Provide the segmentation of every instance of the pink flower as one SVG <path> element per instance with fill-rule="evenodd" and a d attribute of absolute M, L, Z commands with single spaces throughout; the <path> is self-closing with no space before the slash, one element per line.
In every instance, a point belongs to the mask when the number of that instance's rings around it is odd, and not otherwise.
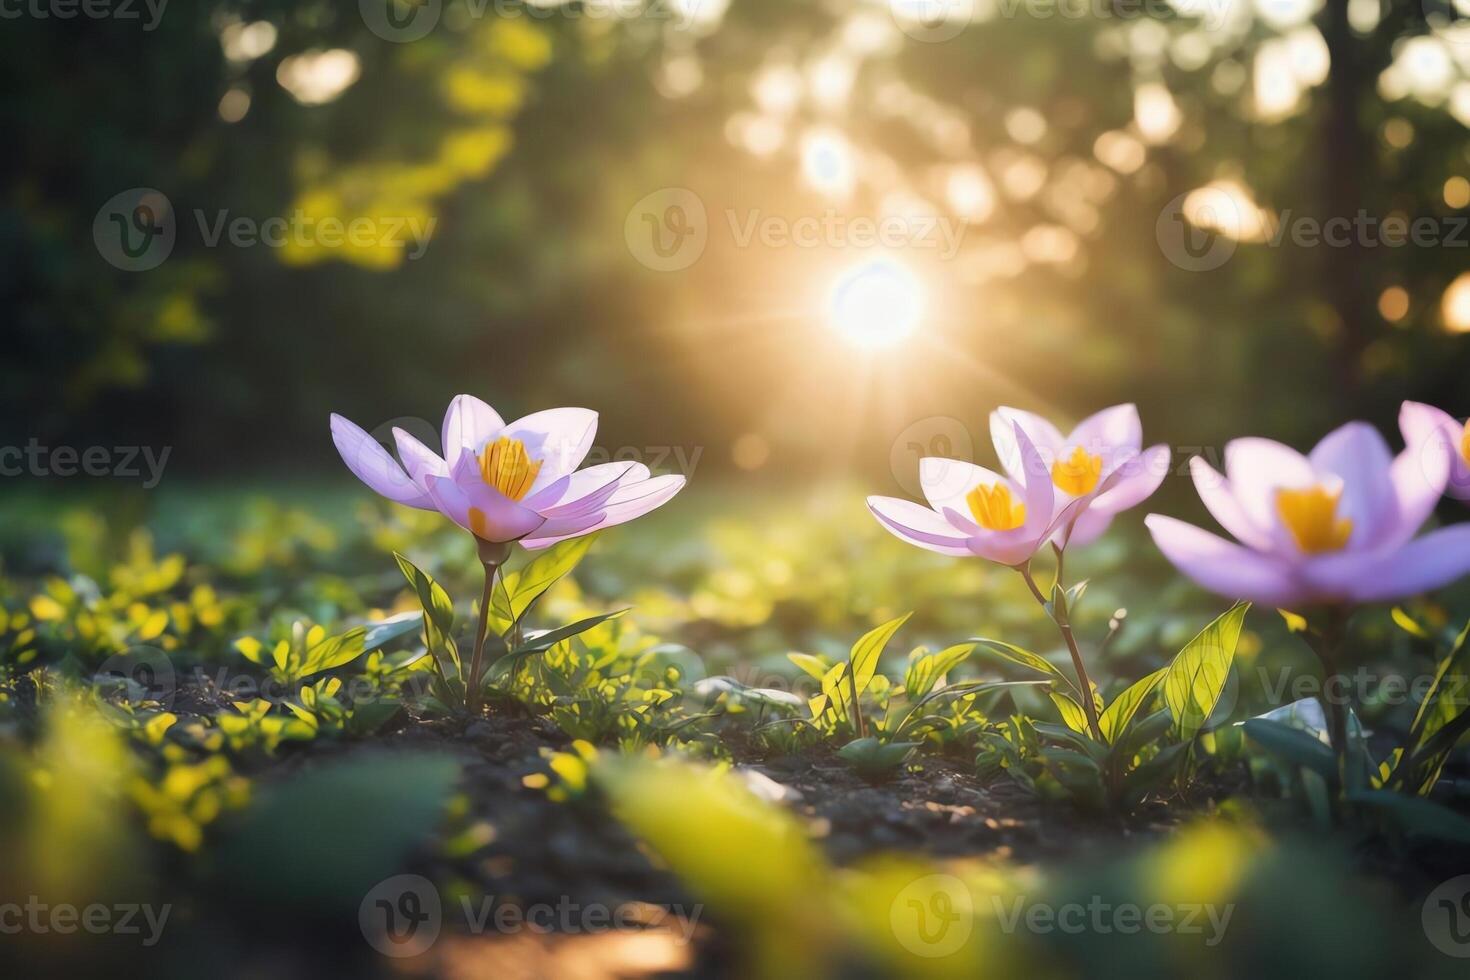
<path fill-rule="evenodd" d="M 331 415 L 331 429 L 335 445 L 349 469 L 371 489 L 390 500 L 415 508 L 438 511 L 488 544 L 518 542 L 532 550 L 622 523 L 649 512 L 672 498 L 685 484 L 684 476 L 651 477 L 648 467 L 634 461 L 613 462 L 577 469 L 590 450 L 596 431 L 597 413 L 581 408 L 558 408 L 534 413 L 508 424 L 487 404 L 469 394 L 455 397 L 444 419 L 442 458 L 402 429 L 393 430 L 402 465 L 360 427 L 338 415 Z"/>
<path fill-rule="evenodd" d="M 1237 439 L 1226 446 L 1224 477 L 1198 457 L 1190 460 L 1194 481 L 1206 508 L 1239 544 L 1171 518 L 1151 513 L 1145 520 L 1156 543 L 1170 561 L 1202 587 L 1225 596 L 1288 608 L 1311 605 L 1391 600 L 1442 586 L 1470 571 L 1470 524 L 1456 525 L 1414 538 L 1444 491 L 1451 470 L 1452 450 L 1440 425 L 1427 423 L 1426 406 L 1405 402 L 1399 420 L 1408 447 L 1394 459 L 1380 434 L 1364 422 L 1350 422 L 1326 436 L 1306 457 L 1275 441 L 1257 438 Z"/>
<path fill-rule="evenodd" d="M 1008 566 L 1021 566 L 1058 534 L 1065 539 L 1067 529 L 1092 505 L 1120 486 L 1125 478 L 1122 466 L 1064 442 L 1049 424 L 1025 413 L 1015 413 L 1022 417 L 1009 422 L 999 415 L 991 417 L 995 445 L 1009 477 L 964 461 L 928 457 L 920 461 L 920 484 L 930 507 L 897 498 L 869 496 L 868 506 L 884 527 L 901 539 L 922 548 L 953 556 L 979 556 Z M 1038 429 L 1052 452 L 1053 461 L 1048 463 L 1028 429 Z M 1113 433 L 1114 441 L 1126 441 L 1126 433 Z M 1149 493 L 1162 477 L 1161 471 L 1149 487 Z"/>
<path fill-rule="evenodd" d="M 990 417 L 992 439 L 1004 469 L 1018 480 L 1023 460 L 1012 433 L 1019 427 L 1033 443 L 1056 489 L 1055 507 L 1060 513 L 1082 498 L 1091 498 L 1057 529 L 1056 541 L 1061 546 L 1090 544 L 1105 532 L 1116 515 L 1139 504 L 1156 491 L 1169 469 L 1170 449 L 1162 443 L 1143 450 L 1141 421 L 1136 406 L 1130 403 L 1106 408 L 1081 421 L 1065 438 L 1051 422 L 1033 413 L 1006 407 L 998 408 Z"/>
<path fill-rule="evenodd" d="M 1406 441 L 1411 444 L 1421 442 L 1438 432 L 1451 448 L 1451 468 L 1446 490 L 1447 495 L 1460 500 L 1470 500 L 1470 424 L 1463 424 L 1439 408 L 1416 402 L 1405 402 L 1401 412 L 1400 422 Z"/>

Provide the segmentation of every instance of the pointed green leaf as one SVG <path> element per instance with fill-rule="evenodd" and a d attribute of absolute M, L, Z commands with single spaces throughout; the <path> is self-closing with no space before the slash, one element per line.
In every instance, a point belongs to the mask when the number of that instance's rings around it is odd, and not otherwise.
<path fill-rule="evenodd" d="M 1242 602 L 1235 605 L 1207 626 L 1183 648 L 1170 664 L 1164 680 L 1165 701 L 1174 717 L 1176 734 L 1183 740 L 1192 740 L 1212 714 L 1226 683 L 1249 603 Z"/>
<path fill-rule="evenodd" d="M 1137 712 L 1149 699 L 1168 672 L 1167 666 L 1152 673 L 1121 692 L 1101 714 L 1099 724 L 1103 735 L 1109 744 L 1115 744 L 1127 729 Z"/>
<path fill-rule="evenodd" d="M 898 629 L 902 627 L 913 614 L 907 613 L 875 628 L 864 635 L 851 648 L 849 660 L 852 668 L 855 688 L 859 695 L 867 689 L 876 671 L 881 653 Z"/>

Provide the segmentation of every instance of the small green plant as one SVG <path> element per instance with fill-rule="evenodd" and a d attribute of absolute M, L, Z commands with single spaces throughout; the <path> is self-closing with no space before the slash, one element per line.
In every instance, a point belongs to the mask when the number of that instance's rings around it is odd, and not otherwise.
<path fill-rule="evenodd" d="M 1096 728 L 1103 738 L 1093 738 L 1093 721 L 1080 709 L 1080 693 L 1064 673 L 1040 655 L 996 640 L 978 639 L 980 647 L 1003 661 L 1046 676 L 1052 688 L 1048 692 L 1062 719 L 1062 725 L 1014 719 L 1004 732 L 985 739 L 977 762 L 983 770 L 1005 769 L 1014 774 L 1024 773 L 1027 785 L 1053 786 L 1062 794 L 1096 809 L 1132 810 L 1171 777 L 1187 774 L 1192 750 L 1218 704 L 1226 684 L 1248 605 L 1240 602 L 1203 629 L 1167 664 L 1124 689 L 1106 704 L 1095 690 Z M 1164 708 L 1148 711 L 1162 694 Z M 1026 761 L 1035 762 L 1028 773 Z"/>
<path fill-rule="evenodd" d="M 473 710 L 494 678 L 514 673 L 517 664 L 623 614 L 626 610 L 597 614 L 557 628 L 531 633 L 524 629 L 526 615 L 554 584 L 570 573 L 586 554 L 594 537 L 586 536 L 551 547 L 519 570 L 490 576 L 479 610 L 479 624 L 469 663 L 465 663 L 454 637 L 456 616 L 449 595 L 434 579 L 398 552 L 394 556 L 422 606 L 425 639 L 433 673 L 427 703 L 431 710 L 446 714 Z"/>

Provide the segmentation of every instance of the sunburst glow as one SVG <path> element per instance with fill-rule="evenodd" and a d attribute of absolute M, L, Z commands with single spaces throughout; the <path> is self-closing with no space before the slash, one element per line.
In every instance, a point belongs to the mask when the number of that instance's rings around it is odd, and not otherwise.
<path fill-rule="evenodd" d="M 924 313 L 924 290 L 922 284 L 908 269 L 891 260 L 879 260 L 862 264 L 846 271 L 836 282 L 829 298 L 828 313 L 830 324 L 844 338 L 860 348 L 877 349 L 892 347 L 912 335 L 918 328 Z"/>

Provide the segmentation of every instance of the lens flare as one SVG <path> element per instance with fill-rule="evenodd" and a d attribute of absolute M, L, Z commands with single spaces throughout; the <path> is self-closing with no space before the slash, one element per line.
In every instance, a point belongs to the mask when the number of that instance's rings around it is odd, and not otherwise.
<path fill-rule="evenodd" d="M 857 346 L 869 349 L 880 349 L 895 346 L 913 334 L 919 326 L 924 310 L 924 292 L 921 282 L 907 269 L 891 260 L 880 260 L 863 264 L 849 270 L 838 279 L 830 295 L 828 313 L 830 324 L 842 337 Z"/>

